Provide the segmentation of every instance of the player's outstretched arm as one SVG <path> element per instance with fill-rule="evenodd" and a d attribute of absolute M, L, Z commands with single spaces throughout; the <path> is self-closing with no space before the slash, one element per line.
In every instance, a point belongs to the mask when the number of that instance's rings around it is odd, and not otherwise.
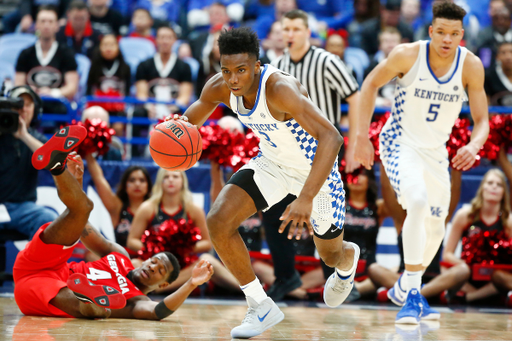
<path fill-rule="evenodd" d="M 268 106 L 279 112 L 284 113 L 285 117 L 292 116 L 301 126 L 305 130 L 318 141 L 318 144 L 311 170 L 301 192 L 298 197 L 284 212 L 280 232 L 282 232 L 288 223 L 291 222 L 288 238 L 295 234 L 299 240 L 305 223 L 312 235 L 313 233 L 310 218 L 313 200 L 326 180 L 331 171 L 342 143 L 343 139 L 337 130 L 321 113 L 319 109 L 308 97 L 307 92 L 296 79 L 280 74 L 275 74 L 270 77 L 267 83 L 267 96 Z"/>
<path fill-rule="evenodd" d="M 124 255 L 129 258 L 129 255 L 125 249 L 117 243 L 107 240 L 98 230 L 88 223 L 82 232 L 80 239 L 87 249 L 98 255 L 99 257 L 103 257 L 113 252 L 117 252 Z"/>
<path fill-rule="evenodd" d="M 419 46 L 416 42 L 412 44 L 403 44 L 395 47 L 388 57 L 376 66 L 365 79 L 361 88 L 360 99 L 358 108 L 359 112 L 357 117 L 355 131 L 352 135 L 355 137 L 354 146 L 352 150 L 355 154 L 355 159 L 368 169 L 373 165 L 374 155 L 373 147 L 368 138 L 368 132 L 372 116 L 374 112 L 376 99 L 379 88 L 383 86 L 395 77 L 400 76 L 407 73 L 415 62 L 419 50 Z"/>
<path fill-rule="evenodd" d="M 220 103 L 223 103 L 229 106 L 229 91 L 224 82 L 220 73 L 211 78 L 204 87 L 201 93 L 200 98 L 189 107 L 184 114 L 190 123 L 199 127 L 203 125 L 204 123 Z"/>
<path fill-rule="evenodd" d="M 484 88 L 484 84 L 485 74 L 483 66 L 479 58 L 469 52 L 464 63 L 463 80 L 467 87 L 471 114 L 474 122 L 474 126 L 471 136 L 471 142 L 467 145 L 459 149 L 453 160 L 453 164 L 455 169 L 466 171 L 472 167 L 476 159 L 476 155 L 487 139 L 489 132 L 489 123 L 487 99 Z"/>
<path fill-rule="evenodd" d="M 213 266 L 207 260 L 201 260 L 194 267 L 191 278 L 176 291 L 172 294 L 164 298 L 164 300 L 158 303 L 151 300 L 146 296 L 139 296 L 129 299 L 125 308 L 117 310 L 112 310 L 111 318 L 129 318 L 155 320 L 161 320 L 169 316 L 178 309 L 192 292 L 198 286 L 206 282 L 210 279 L 214 272 Z"/>

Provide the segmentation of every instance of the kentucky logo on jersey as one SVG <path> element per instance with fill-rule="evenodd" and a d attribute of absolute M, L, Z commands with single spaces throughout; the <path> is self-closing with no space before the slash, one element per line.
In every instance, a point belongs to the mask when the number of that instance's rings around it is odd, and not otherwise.
<path fill-rule="evenodd" d="M 249 128 L 256 131 L 265 131 L 269 132 L 277 130 L 279 130 L 279 127 L 278 129 L 277 124 L 261 124 L 249 123 L 244 124 Z"/>
<path fill-rule="evenodd" d="M 430 100 L 435 100 L 447 102 L 458 102 L 461 97 L 460 95 L 456 94 L 447 94 L 442 92 L 432 91 L 416 88 L 415 87 L 414 96 L 415 97 Z"/>

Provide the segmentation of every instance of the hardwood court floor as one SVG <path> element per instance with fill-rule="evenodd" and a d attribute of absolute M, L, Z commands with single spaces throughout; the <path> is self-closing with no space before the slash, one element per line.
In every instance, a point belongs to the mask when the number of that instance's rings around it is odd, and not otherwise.
<path fill-rule="evenodd" d="M 375 306 L 345 305 L 338 309 L 328 309 L 319 304 L 312 307 L 283 305 L 283 310 L 286 316 L 283 322 L 252 340 L 390 340 L 394 341 L 405 340 L 512 340 L 512 311 L 500 310 L 501 314 L 475 312 L 457 313 L 444 308 L 441 323 L 423 323 L 418 327 L 395 327 L 394 320 L 397 310 L 390 306 Z M 12 297 L 1 297 L 0 302 L 0 340 L 100 340 L 117 341 L 140 340 L 230 340 L 230 329 L 239 324 L 246 312 L 245 301 L 230 301 L 190 299 L 175 313 L 163 321 L 146 321 L 113 319 L 92 321 L 88 320 L 34 317 L 22 316 Z"/>

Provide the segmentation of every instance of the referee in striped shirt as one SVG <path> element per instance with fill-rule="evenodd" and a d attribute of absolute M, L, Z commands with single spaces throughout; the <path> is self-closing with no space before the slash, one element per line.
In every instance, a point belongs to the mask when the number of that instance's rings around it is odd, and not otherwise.
<path fill-rule="evenodd" d="M 288 48 L 284 55 L 273 61 L 272 65 L 296 77 L 308 92 L 311 99 L 321 110 L 329 121 L 339 129 L 339 123 L 341 119 L 341 103 L 344 98 L 349 104 L 349 126 L 354 126 L 359 92 L 357 83 L 341 59 L 321 48 L 311 46 L 309 39 L 311 35 L 311 31 L 308 26 L 308 14 L 301 10 L 292 10 L 284 15 L 282 19 L 283 29 L 283 39 Z M 274 273 L 276 280 L 267 293 L 273 300 L 282 300 L 286 294 L 298 288 L 302 285 L 299 273 L 295 269 L 295 243 L 287 239 L 287 231 L 279 235 L 278 230 L 281 223 L 279 219 L 286 208 L 296 198 L 290 195 L 263 214 L 263 223 L 265 227 L 267 241 L 274 263 Z M 347 152 L 347 171 L 351 171 L 359 166 L 353 158 L 353 153 Z M 330 275 L 333 270 L 328 268 L 324 270 L 326 275 Z"/>

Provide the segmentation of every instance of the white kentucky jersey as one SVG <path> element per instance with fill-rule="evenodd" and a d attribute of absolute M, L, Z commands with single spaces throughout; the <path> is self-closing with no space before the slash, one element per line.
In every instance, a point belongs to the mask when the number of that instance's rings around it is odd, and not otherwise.
<path fill-rule="evenodd" d="M 429 41 L 420 41 L 419 53 L 415 63 L 408 73 L 398 80 L 395 91 L 395 97 L 391 115 L 382 130 L 380 137 L 382 143 L 386 146 L 394 142 L 403 143 L 413 147 L 428 148 L 437 148 L 446 143 L 452 130 L 454 124 L 460 113 L 463 103 L 467 98 L 462 81 L 463 64 L 468 50 L 463 47 L 458 47 L 451 67 L 447 74 L 439 78 L 433 73 L 429 63 Z"/>
<path fill-rule="evenodd" d="M 265 157 L 278 164 L 284 165 L 288 167 L 303 170 L 310 170 L 317 148 L 318 141 L 302 128 L 293 118 L 284 122 L 276 120 L 271 114 L 267 105 L 266 94 L 266 83 L 268 79 L 273 73 L 278 72 L 285 74 L 280 70 L 270 65 L 266 64 L 261 71 L 260 81 L 255 104 L 253 109 L 249 110 L 243 106 L 243 96 L 235 96 L 232 92 L 230 96 L 230 107 L 235 112 L 242 123 L 253 131 L 260 139 L 259 147 L 261 152 Z M 337 169 L 337 161 L 333 166 Z"/>

